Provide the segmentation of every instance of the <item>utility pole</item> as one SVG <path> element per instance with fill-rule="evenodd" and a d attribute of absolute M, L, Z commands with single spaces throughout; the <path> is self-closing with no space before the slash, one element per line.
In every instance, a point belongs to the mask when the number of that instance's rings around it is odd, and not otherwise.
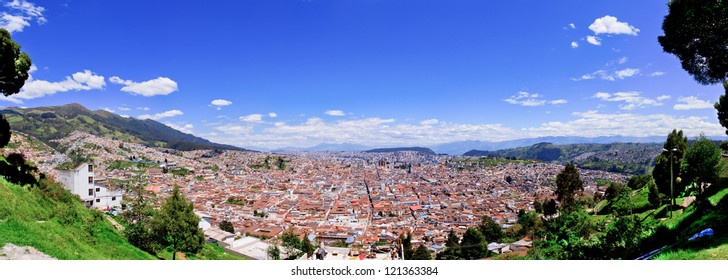
<path fill-rule="evenodd" d="M 671 203 L 669 211 L 670 211 L 670 218 L 672 218 L 672 212 L 674 208 L 675 201 L 673 191 L 673 183 L 674 179 L 673 174 L 673 152 L 677 151 L 676 147 L 672 149 L 668 151 L 668 150 L 663 148 L 663 152 L 669 152 L 670 156 L 669 161 L 670 159 L 670 169 L 671 179 L 670 183 L 671 199 Z"/>

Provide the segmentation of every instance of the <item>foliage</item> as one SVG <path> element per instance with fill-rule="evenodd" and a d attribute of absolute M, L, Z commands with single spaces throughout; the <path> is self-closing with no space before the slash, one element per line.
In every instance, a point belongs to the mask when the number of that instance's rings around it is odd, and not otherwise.
<path fill-rule="evenodd" d="M 660 194 L 656 184 L 655 184 L 654 180 L 650 181 L 650 182 L 647 187 L 649 192 L 648 200 L 650 204 L 654 207 L 657 207 L 661 205 L 662 198 Z"/>
<path fill-rule="evenodd" d="M 27 53 L 21 51 L 21 46 L 16 43 L 11 37 L 9 32 L 3 28 L 0 28 L 0 39 L 2 43 L 0 50 L 0 92 L 5 96 L 9 96 L 18 93 L 29 77 L 29 71 L 31 67 L 31 60 Z"/>
<path fill-rule="evenodd" d="M 567 211 L 578 206 L 575 200 L 576 196 L 582 193 L 584 184 L 580 177 L 575 165 L 571 164 L 567 164 L 562 172 L 559 173 L 556 178 L 556 183 L 557 187 L 555 193 L 558 199 L 561 204 L 561 208 L 567 210 Z"/>
<path fill-rule="evenodd" d="M 628 187 L 633 190 L 637 190 L 641 189 L 654 180 L 650 174 L 642 174 L 640 175 L 635 175 L 631 177 L 628 181 L 627 186 Z"/>
<path fill-rule="evenodd" d="M 185 176 L 191 173 L 192 172 L 183 167 L 178 167 L 180 168 L 177 168 L 169 170 L 169 174 L 170 173 L 177 176 Z"/>
<path fill-rule="evenodd" d="M 30 184 L 31 185 L 38 185 L 38 179 L 33 175 L 38 172 L 38 168 L 27 162 L 22 154 L 17 153 L 9 154 L 5 160 L 0 160 L 0 176 L 4 176 L 7 181 L 15 184 L 22 185 Z"/>
<path fill-rule="evenodd" d="M 488 257 L 489 252 L 487 248 L 487 242 L 485 238 L 481 232 L 475 227 L 470 227 L 472 228 L 468 228 L 463 236 L 460 248 L 461 253 L 460 254 L 461 259 L 470 260 L 476 260 Z"/>
<path fill-rule="evenodd" d="M 490 216 L 484 215 L 481 220 L 481 223 L 478 228 L 488 242 L 499 242 L 503 238 L 504 234 L 499 224 L 496 223 Z"/>
<path fill-rule="evenodd" d="M 224 220 L 220 222 L 219 228 L 224 231 L 231 233 L 235 233 L 234 227 L 232 223 L 231 222 L 227 220 Z"/>
<path fill-rule="evenodd" d="M 543 214 L 547 216 L 552 216 L 556 214 L 557 214 L 558 209 L 556 201 L 557 200 L 551 199 L 549 200 L 543 204 Z"/>
<path fill-rule="evenodd" d="M 152 224 L 155 235 L 160 239 L 159 242 L 164 246 L 170 246 L 174 256 L 178 251 L 190 253 L 197 253 L 201 249 L 205 241 L 203 232 L 198 227 L 199 219 L 193 212 L 194 207 L 192 203 L 187 201 L 181 193 L 178 186 L 175 186 L 172 193 L 163 204 L 158 214 L 153 217 Z"/>
<path fill-rule="evenodd" d="M 11 133 L 9 124 L 2 114 L 0 114 L 0 148 L 6 147 L 10 141 L 11 137 Z"/>
<path fill-rule="evenodd" d="M 123 231 L 128 241 L 135 246 L 149 253 L 154 254 L 160 249 L 160 245 L 154 234 L 152 226 L 153 218 L 157 212 L 149 204 L 144 198 L 144 190 L 140 185 L 128 186 L 127 206 L 127 210 L 123 212 L 121 217 L 127 225 Z"/>
<path fill-rule="evenodd" d="M 421 244 L 416 250 L 413 255 L 411 259 L 414 260 L 432 260 L 432 256 L 427 248 L 424 244 Z"/>
<path fill-rule="evenodd" d="M 294 232 L 292 226 L 281 235 L 280 240 L 282 241 L 282 245 L 285 249 L 286 254 L 288 255 L 287 259 L 296 259 L 301 256 L 304 252 L 301 250 L 302 246 L 302 240 Z"/>
<path fill-rule="evenodd" d="M 535 258 L 552 259 L 597 259 L 601 257 L 600 243 L 595 234 L 597 231 L 597 227 L 591 216 L 578 207 L 575 211 L 565 212 L 545 223 L 543 227 L 539 229 L 537 234 L 543 238 L 534 242 L 533 254 Z"/>
<path fill-rule="evenodd" d="M 682 131 L 672 130 L 663 146 L 666 151 L 664 151 L 656 158 L 656 164 L 652 173 L 655 182 L 660 193 L 670 196 L 673 193 L 681 193 L 683 184 L 678 184 L 675 179 L 680 176 L 680 163 L 684 154 L 688 147 L 688 142 Z M 671 190 L 671 175 L 673 182 L 673 190 Z"/>
<path fill-rule="evenodd" d="M 703 188 L 706 183 L 710 184 L 715 183 L 722 169 L 721 154 L 721 150 L 711 141 L 706 139 L 704 135 L 700 135 L 697 141 L 694 142 L 690 148 L 686 152 L 681 167 L 682 178 L 688 183 L 697 183 L 699 193 L 702 193 Z"/>
<path fill-rule="evenodd" d="M 460 260 L 461 258 L 460 244 L 459 243 L 460 241 L 456 234 L 454 230 L 451 230 L 447 238 L 445 245 L 446 245 L 446 249 L 437 254 L 436 257 L 437 260 Z"/>
<path fill-rule="evenodd" d="M 46 180 L 40 180 L 38 188 L 26 188 L 10 183 L 0 177 L 0 237 L 0 247 L 7 243 L 11 243 L 21 246 L 31 246 L 46 254 L 59 259 L 68 260 L 77 260 L 84 259 L 91 260 L 124 259 L 150 260 L 156 258 L 133 246 L 109 223 L 101 212 L 89 209 L 82 204 L 78 197 L 72 194 L 57 183 Z"/>
<path fill-rule="evenodd" d="M 635 254 L 639 252 L 642 234 L 643 232 L 643 225 L 639 219 L 635 216 L 626 216 L 616 218 L 614 222 L 610 223 L 607 229 L 603 246 L 605 253 L 612 258 L 618 258 L 623 259 L 625 258 L 636 257 Z"/>
<path fill-rule="evenodd" d="M 719 83 L 728 78 L 728 16 L 728 1 L 678 0 L 674 0 L 669 2 L 669 13 L 664 19 L 662 27 L 665 35 L 657 37 L 659 42 L 665 52 L 676 55 L 681 62 L 682 68 L 695 78 L 695 80 L 704 85 Z"/>
<path fill-rule="evenodd" d="M 280 250 L 277 244 L 275 243 L 274 243 L 270 245 L 267 250 L 267 255 L 269 259 L 274 260 L 280 260 Z"/>
<path fill-rule="evenodd" d="M 315 249 L 313 244 L 311 242 L 308 237 L 308 234 L 305 234 L 301 245 L 301 251 L 309 256 L 313 255 L 314 249 Z"/>
<path fill-rule="evenodd" d="M 400 241 L 404 252 L 404 259 L 407 260 L 411 260 L 414 253 L 411 243 L 412 236 L 408 233 L 407 233 L 400 235 Z"/>

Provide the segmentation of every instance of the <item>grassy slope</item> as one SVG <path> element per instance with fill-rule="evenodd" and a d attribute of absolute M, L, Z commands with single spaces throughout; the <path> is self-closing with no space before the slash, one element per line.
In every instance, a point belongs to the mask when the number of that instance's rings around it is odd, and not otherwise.
<path fill-rule="evenodd" d="M 687 208 L 682 215 L 664 222 L 669 228 L 678 233 L 678 242 L 673 245 L 664 252 L 658 255 L 655 259 L 664 260 L 724 260 L 728 259 L 728 196 L 728 164 L 721 174 L 721 180 L 714 186 L 706 190 L 706 194 L 709 204 L 701 209 L 693 205 Z M 715 233 L 713 237 L 705 238 L 701 240 L 687 241 L 690 236 L 706 228 L 712 228 Z M 724 159 L 725 164 L 728 160 Z"/>
<path fill-rule="evenodd" d="M 50 192 L 43 192 L 38 188 L 26 188 L 11 184 L 0 178 L 0 247 L 7 243 L 11 243 L 22 246 L 31 246 L 46 254 L 59 259 L 89 259 L 93 260 L 112 259 L 130 259 L 151 260 L 155 257 L 129 244 L 123 236 L 104 218 L 102 213 L 89 210 L 67 192 L 56 185 L 50 187 Z"/>

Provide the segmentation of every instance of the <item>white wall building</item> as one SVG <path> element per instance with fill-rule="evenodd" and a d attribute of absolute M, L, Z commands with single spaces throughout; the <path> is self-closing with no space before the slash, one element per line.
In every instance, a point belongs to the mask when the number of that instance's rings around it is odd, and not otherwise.
<path fill-rule="evenodd" d="M 99 209 L 112 209 L 121 207 L 122 195 L 122 191 L 118 190 L 109 190 L 106 186 L 94 184 L 94 165 L 91 163 L 83 163 L 75 168 L 67 170 L 59 170 L 58 179 L 62 185 L 72 193 L 78 195 L 86 206 Z"/>

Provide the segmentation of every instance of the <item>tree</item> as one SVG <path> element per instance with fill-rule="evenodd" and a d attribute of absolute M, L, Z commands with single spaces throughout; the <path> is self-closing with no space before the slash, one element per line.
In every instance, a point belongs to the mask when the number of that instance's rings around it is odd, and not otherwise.
<path fill-rule="evenodd" d="M 463 236 L 462 242 L 460 248 L 461 254 L 461 258 L 467 260 L 476 260 L 481 259 L 487 257 L 489 252 L 487 248 L 487 242 L 484 236 L 478 229 L 473 227 L 468 228 Z"/>
<path fill-rule="evenodd" d="M 687 138 L 683 136 L 682 130 L 678 131 L 674 129 L 668 136 L 666 141 L 663 146 L 664 150 L 656 159 L 656 163 L 652 173 L 652 175 L 657 186 L 659 192 L 666 196 L 670 196 L 675 193 L 680 193 L 682 184 L 676 183 L 678 182 L 674 179 L 680 176 L 680 163 L 684 153 L 687 150 L 688 144 Z M 671 179 L 673 180 L 672 189 L 671 188 Z"/>
<path fill-rule="evenodd" d="M 557 175 L 556 182 L 557 187 L 556 192 L 557 198 L 561 204 L 561 208 L 567 210 L 577 207 L 575 197 L 581 194 L 584 184 L 580 177 L 575 165 L 571 163 L 567 164 L 562 172 Z"/>
<path fill-rule="evenodd" d="M 724 128 L 728 128 L 728 99 L 726 96 L 728 96 L 728 81 L 723 81 L 723 85 L 725 93 L 719 97 L 719 101 L 714 104 L 714 107 L 717 111 L 717 115 L 719 122 Z M 721 145 L 722 150 L 728 150 L 728 142 L 724 141 Z M 724 132 L 728 135 L 728 129 Z M 725 143 L 727 145 L 722 145 Z"/>
<path fill-rule="evenodd" d="M 234 228 L 233 224 L 230 221 L 224 220 L 222 221 L 221 221 L 219 226 L 221 230 L 231 233 L 234 233 Z"/>
<path fill-rule="evenodd" d="M 638 190 L 641 189 L 646 186 L 649 182 L 653 180 L 652 176 L 648 174 L 643 174 L 641 175 L 635 175 L 630 178 L 627 185 L 630 189 L 634 190 Z"/>
<path fill-rule="evenodd" d="M 676 55 L 681 62 L 682 68 L 695 78 L 695 80 L 704 85 L 719 83 L 728 78 L 728 1 L 715 0 L 711 1 L 699 0 L 674 0 L 669 2 L 669 13 L 664 19 L 662 27 L 665 35 L 657 37 L 659 42 L 665 52 Z"/>
<path fill-rule="evenodd" d="M 713 142 L 701 134 L 698 138 L 686 152 L 681 167 L 682 175 L 681 177 L 689 183 L 695 183 L 698 187 L 698 192 L 702 194 L 705 184 L 715 183 L 718 178 L 722 168 L 721 151 Z"/>
<path fill-rule="evenodd" d="M 446 249 L 436 255 L 436 260 L 458 260 L 462 259 L 461 256 L 460 245 L 459 243 L 460 241 L 453 228 L 448 235 L 445 245 L 446 245 Z"/>
<path fill-rule="evenodd" d="M 129 204 L 126 211 L 122 212 L 122 218 L 129 224 L 124 229 L 124 233 L 128 241 L 133 245 L 151 254 L 155 254 L 159 247 L 158 241 L 155 237 L 152 227 L 152 219 L 157 212 L 148 204 L 143 195 L 144 189 L 139 185 L 133 185 L 128 187 L 127 193 L 130 194 Z"/>
<path fill-rule="evenodd" d="M 428 248 L 423 244 L 421 244 L 416 250 L 412 256 L 412 260 L 430 260 L 433 258 L 432 257 L 430 253 Z"/>
<path fill-rule="evenodd" d="M 411 233 L 405 233 L 401 235 L 400 236 L 400 240 L 402 247 L 404 255 L 404 259 L 407 260 L 411 259 L 414 253 L 413 248 L 412 250 L 411 240 L 412 238 Z"/>
<path fill-rule="evenodd" d="M 4 117 L 4 116 L 0 114 L 0 148 L 2 148 L 6 146 L 9 142 L 11 137 L 10 127 L 8 122 Z"/>
<path fill-rule="evenodd" d="M 199 219 L 193 212 L 194 206 L 192 202 L 188 202 L 180 192 L 179 187 L 175 186 L 171 194 L 163 204 L 158 214 L 153 217 L 153 225 L 154 231 L 163 246 L 170 246 L 172 250 L 174 260 L 177 251 L 192 253 L 196 253 L 200 251 L 204 245 L 205 239 L 202 230 L 198 228 Z"/>
<path fill-rule="evenodd" d="M 543 214 L 547 216 L 552 216 L 556 214 L 558 209 L 556 201 L 553 199 L 551 199 L 544 203 L 543 210 Z"/>
<path fill-rule="evenodd" d="M 650 204 L 654 207 L 656 207 L 660 206 L 662 199 L 658 189 L 653 179 L 648 185 L 648 200 Z"/>
<path fill-rule="evenodd" d="M 313 244 L 311 242 L 308 237 L 308 234 L 305 234 L 303 239 L 301 247 L 301 251 L 302 251 L 307 254 L 307 257 L 309 257 L 313 254 L 314 248 Z"/>
<path fill-rule="evenodd" d="M 274 243 L 270 245 L 267 250 L 267 255 L 269 259 L 274 260 L 280 260 L 280 250 L 277 244 L 278 243 Z"/>
<path fill-rule="evenodd" d="M 9 96 L 18 93 L 25 83 L 29 76 L 28 72 L 31 66 L 31 60 L 27 53 L 20 51 L 22 47 L 13 41 L 8 31 L 0 28 L 0 39 L 2 42 L 2 46 L 0 46 L 0 92 L 5 96 Z"/>
<path fill-rule="evenodd" d="M 499 224 L 496 223 L 490 216 L 484 215 L 481 220 L 481 225 L 479 225 L 479 229 L 485 238 L 487 240 L 491 242 L 497 242 L 502 239 L 504 235 L 502 229 Z"/>
<path fill-rule="evenodd" d="M 296 259 L 302 255 L 301 249 L 302 245 L 302 241 L 294 231 L 292 227 L 290 227 L 281 235 L 280 240 L 282 241 L 282 245 L 285 249 L 286 254 L 288 255 L 287 259 Z"/>

